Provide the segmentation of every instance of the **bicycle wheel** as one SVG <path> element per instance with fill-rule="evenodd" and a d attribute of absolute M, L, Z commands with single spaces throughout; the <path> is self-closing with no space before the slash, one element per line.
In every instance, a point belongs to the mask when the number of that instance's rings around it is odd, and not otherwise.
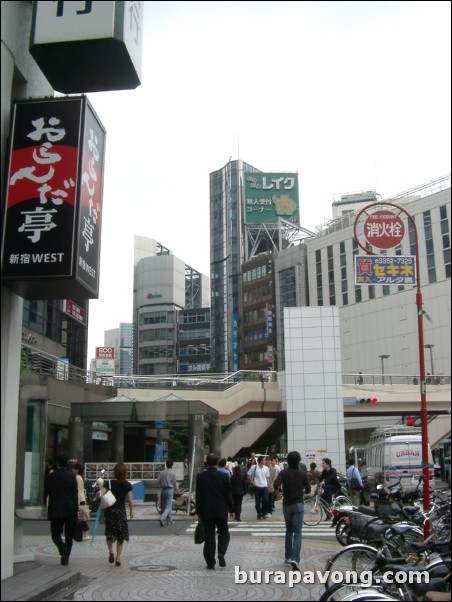
<path fill-rule="evenodd" d="M 335 533 L 337 541 L 344 547 L 348 545 L 348 540 L 350 529 L 350 525 L 346 521 L 346 517 L 342 517 L 338 522 L 336 526 Z"/>
<path fill-rule="evenodd" d="M 351 506 L 353 505 L 351 501 L 347 496 L 344 495 L 340 495 L 333 499 L 332 503 L 333 507 L 337 509 L 344 505 Z"/>
<path fill-rule="evenodd" d="M 315 526 L 319 524 L 323 516 L 323 508 L 317 496 L 311 498 L 305 499 L 304 504 L 304 508 L 303 523 L 308 526 Z"/>
<path fill-rule="evenodd" d="M 377 549 L 371 546 L 364 544 L 353 544 L 335 553 L 327 562 L 324 572 L 325 574 L 329 571 L 325 589 L 330 588 L 333 584 L 330 574 L 335 573 L 335 583 L 338 578 L 341 573 L 344 579 L 347 572 L 354 571 L 358 574 L 366 570 L 372 570 L 376 559 L 379 553 Z"/>
<path fill-rule="evenodd" d="M 336 583 L 329 588 L 319 597 L 319 602 L 333 602 L 354 599 L 354 596 L 359 595 L 363 592 L 363 584 L 359 583 L 355 584 L 348 584 Z M 385 591 L 383 587 L 372 585 L 372 593 L 377 595 L 377 597 L 370 597 L 369 600 L 376 599 L 390 600 L 395 599 L 390 597 L 390 593 Z M 367 588 L 365 591 L 370 592 Z"/>

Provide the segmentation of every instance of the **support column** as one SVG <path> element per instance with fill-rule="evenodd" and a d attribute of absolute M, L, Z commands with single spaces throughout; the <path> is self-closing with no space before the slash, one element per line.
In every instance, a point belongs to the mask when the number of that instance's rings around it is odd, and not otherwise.
<path fill-rule="evenodd" d="M 84 428 L 83 423 L 81 417 L 77 416 L 70 416 L 69 423 L 68 436 L 68 440 L 69 458 L 78 458 L 83 459 L 84 443 Z"/>
<path fill-rule="evenodd" d="M 111 426 L 111 456 L 115 462 L 124 462 L 124 423 L 113 423 Z"/>
<path fill-rule="evenodd" d="M 194 460 L 194 469 L 193 473 L 195 477 L 200 471 L 204 469 L 204 414 L 194 414 L 189 416 L 189 429 L 188 433 L 189 439 L 189 460 L 191 463 L 193 456 L 193 448 L 194 436 L 196 436 L 196 442 Z"/>
<path fill-rule="evenodd" d="M 221 429 L 218 419 L 217 421 L 209 423 L 209 429 L 210 439 L 209 452 L 215 454 L 219 459 L 221 456 Z"/>

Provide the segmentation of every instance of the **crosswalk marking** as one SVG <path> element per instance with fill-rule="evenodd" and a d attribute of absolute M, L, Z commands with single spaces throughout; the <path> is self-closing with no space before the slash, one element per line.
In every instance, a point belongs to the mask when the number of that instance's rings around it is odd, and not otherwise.
<path fill-rule="evenodd" d="M 244 522 L 229 524 L 229 532 L 245 534 L 256 537 L 285 537 L 285 524 L 282 522 L 268 522 L 262 523 L 248 522 Z M 331 528 L 329 524 L 323 525 L 320 524 L 314 527 L 303 525 L 303 536 L 309 538 L 328 538 L 335 539 L 335 530 Z M 197 523 L 192 523 L 186 530 L 186 534 L 194 533 Z"/>

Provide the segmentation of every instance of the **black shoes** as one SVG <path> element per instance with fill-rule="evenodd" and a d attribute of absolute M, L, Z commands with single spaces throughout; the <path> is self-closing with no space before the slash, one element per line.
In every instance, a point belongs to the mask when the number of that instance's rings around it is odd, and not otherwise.
<path fill-rule="evenodd" d="M 219 563 L 220 567 L 225 567 L 226 565 L 226 563 L 224 555 L 219 553 L 218 556 Z"/>
<path fill-rule="evenodd" d="M 207 565 L 206 569 L 207 568 L 209 570 L 213 570 L 215 569 L 215 565 Z"/>
<path fill-rule="evenodd" d="M 114 555 L 115 554 L 111 553 L 109 555 L 109 563 L 113 564 L 114 562 Z"/>
<path fill-rule="evenodd" d="M 68 565 L 69 558 L 69 554 L 66 548 L 63 548 L 62 552 L 61 553 L 61 565 L 65 565 L 64 566 Z"/>

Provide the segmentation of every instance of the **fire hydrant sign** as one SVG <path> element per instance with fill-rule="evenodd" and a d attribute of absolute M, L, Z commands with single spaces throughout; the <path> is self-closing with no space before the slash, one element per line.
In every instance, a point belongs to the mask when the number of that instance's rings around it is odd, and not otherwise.
<path fill-rule="evenodd" d="M 401 242 L 405 233 L 405 227 L 401 218 L 394 213 L 388 210 L 381 210 L 373 213 L 367 217 L 364 223 L 364 237 L 369 244 L 376 248 L 385 250 L 397 247 Z"/>
<path fill-rule="evenodd" d="M 366 284 L 371 285 L 379 284 L 386 285 L 416 285 L 415 256 L 371 256 L 367 255 L 365 256 L 355 256 L 355 284 L 360 285 Z"/>

